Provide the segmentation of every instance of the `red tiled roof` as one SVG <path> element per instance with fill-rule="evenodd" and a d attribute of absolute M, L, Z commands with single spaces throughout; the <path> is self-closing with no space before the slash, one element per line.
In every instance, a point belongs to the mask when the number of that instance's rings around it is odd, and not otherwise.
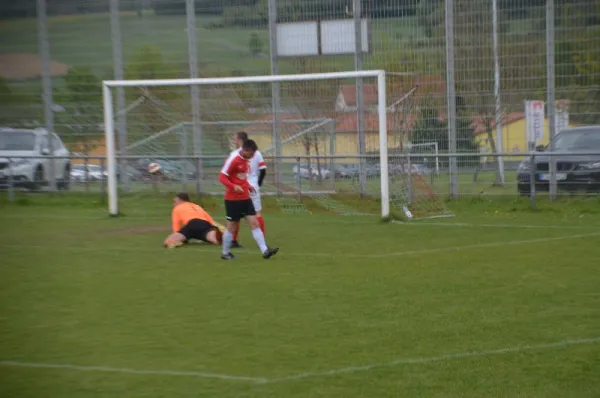
<path fill-rule="evenodd" d="M 340 88 L 341 93 L 347 106 L 356 106 L 357 102 L 356 93 L 357 92 L 356 85 L 342 85 Z M 374 84 L 363 84 L 363 98 L 364 104 L 371 105 L 377 103 L 378 99 L 378 95 L 377 86 Z"/>
<path fill-rule="evenodd" d="M 418 77 L 418 89 L 416 93 L 417 96 L 437 94 L 441 95 L 446 93 L 446 81 L 443 76 L 433 75 L 422 75 Z"/>
<path fill-rule="evenodd" d="M 387 114 L 387 126 L 388 132 L 414 127 L 415 122 L 415 118 L 413 115 L 393 114 Z M 345 113 L 335 117 L 335 129 L 337 133 L 348 132 L 357 132 L 358 130 L 357 113 Z M 379 132 L 379 118 L 377 114 L 364 112 L 364 131 L 369 132 Z"/>

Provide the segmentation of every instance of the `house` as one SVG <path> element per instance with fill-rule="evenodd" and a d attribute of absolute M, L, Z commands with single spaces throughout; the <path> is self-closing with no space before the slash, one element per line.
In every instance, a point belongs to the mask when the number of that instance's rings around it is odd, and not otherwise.
<path fill-rule="evenodd" d="M 339 90 L 335 105 L 335 111 L 340 113 L 357 112 L 357 90 L 356 85 L 342 85 Z M 378 100 L 378 92 L 376 84 L 363 84 L 363 102 L 365 110 L 376 111 Z"/>

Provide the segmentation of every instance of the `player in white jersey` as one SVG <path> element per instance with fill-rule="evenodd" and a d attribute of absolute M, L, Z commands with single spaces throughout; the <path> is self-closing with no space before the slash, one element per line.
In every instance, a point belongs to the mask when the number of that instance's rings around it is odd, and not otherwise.
<path fill-rule="evenodd" d="M 248 183 L 252 186 L 253 190 L 250 195 L 252 201 L 256 212 L 258 222 L 263 233 L 264 236 L 265 232 L 265 224 L 262 215 L 262 206 L 260 192 L 260 188 L 266 175 L 266 164 L 260 151 L 256 151 L 250 162 L 250 172 L 248 176 Z M 233 140 L 236 149 L 231 152 L 230 156 L 237 154 L 245 141 L 248 140 L 248 133 L 241 131 L 235 134 Z M 239 229 L 235 232 L 231 246 L 233 248 L 240 248 L 241 246 L 237 241 Z"/>

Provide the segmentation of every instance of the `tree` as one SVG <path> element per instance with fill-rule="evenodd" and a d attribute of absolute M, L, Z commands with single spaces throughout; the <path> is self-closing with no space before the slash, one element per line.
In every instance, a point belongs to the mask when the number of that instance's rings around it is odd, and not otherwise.
<path fill-rule="evenodd" d="M 35 86 L 28 85 L 24 87 L 18 84 L 11 84 L 5 79 L 0 76 L 0 125 L 14 127 L 38 127 L 43 125 L 43 106 L 41 106 L 41 85 Z"/>
<path fill-rule="evenodd" d="M 75 142 L 83 144 L 83 150 L 86 154 L 93 148 L 88 138 L 93 137 L 97 138 L 102 132 L 103 115 L 102 104 L 102 85 L 100 77 L 96 76 L 89 67 L 75 67 L 70 69 L 63 79 L 64 85 L 55 91 L 55 101 L 57 105 L 56 120 L 56 131 L 68 142 L 71 137 Z"/>
<path fill-rule="evenodd" d="M 600 99 L 600 20 L 596 19 L 600 12 L 600 2 L 591 3 L 580 0 L 565 0 L 564 4 L 556 10 L 559 17 L 557 22 L 560 26 L 556 38 L 557 44 L 556 59 L 557 89 L 561 97 L 570 99 L 570 107 L 571 119 L 577 122 L 593 124 L 600 123 L 600 115 L 597 110 L 597 105 Z"/>
<path fill-rule="evenodd" d="M 181 121 L 186 119 L 190 113 L 189 87 L 166 87 L 146 88 L 135 87 L 126 90 L 126 97 L 129 103 L 143 98 L 143 102 L 134 113 L 128 115 L 128 135 L 133 136 L 138 133 L 145 137 L 150 133 L 160 131 L 172 125 L 174 121 Z M 176 64 L 169 63 L 165 60 L 159 47 L 150 45 L 145 45 L 136 49 L 133 53 L 125 68 L 125 75 L 127 79 L 166 79 L 179 77 L 179 70 Z"/>
<path fill-rule="evenodd" d="M 250 52 L 253 56 L 257 56 L 261 54 L 262 52 L 263 44 L 260 38 L 257 33 L 252 33 L 249 39 L 249 43 L 248 44 Z"/>
<path fill-rule="evenodd" d="M 311 118 L 322 117 L 335 118 L 334 103 L 334 99 L 339 89 L 339 82 L 335 81 L 307 81 L 294 82 L 286 86 L 289 91 L 282 93 L 282 98 L 288 98 L 292 100 L 294 105 L 301 113 L 304 118 Z M 324 71 L 324 66 L 318 60 L 308 57 L 297 59 L 294 65 L 297 73 L 301 74 L 308 73 L 319 73 Z M 307 166 L 311 171 L 311 161 L 310 156 L 313 149 L 318 156 L 320 150 L 319 145 L 319 131 L 305 134 L 300 138 L 307 157 Z M 321 160 L 317 157 L 317 173 L 320 181 L 322 178 Z"/>
<path fill-rule="evenodd" d="M 441 25 L 442 27 L 445 21 L 444 4 L 444 0 L 420 0 L 416 10 L 416 13 L 420 23 L 427 37 L 432 38 Z"/>

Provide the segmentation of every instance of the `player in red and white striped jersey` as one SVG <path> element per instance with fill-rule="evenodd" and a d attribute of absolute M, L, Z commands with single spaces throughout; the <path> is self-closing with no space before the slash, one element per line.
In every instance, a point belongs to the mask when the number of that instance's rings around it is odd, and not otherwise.
<path fill-rule="evenodd" d="M 233 235 L 238 229 L 241 218 L 246 218 L 252 230 L 252 234 L 259 247 L 264 258 L 267 259 L 278 253 L 279 248 L 269 248 L 266 243 L 265 239 L 257 219 L 253 203 L 251 199 L 250 194 L 254 189 L 248 181 L 248 174 L 250 171 L 250 166 L 249 162 L 253 157 L 258 148 L 255 142 L 251 140 L 246 140 L 239 151 L 233 152 L 229 157 L 222 168 L 219 180 L 225 187 L 225 205 L 227 220 L 227 230 L 223 235 L 222 259 L 227 260 L 235 258 L 230 251 Z"/>
<path fill-rule="evenodd" d="M 260 189 L 266 175 L 266 164 L 261 153 L 257 150 L 254 155 L 250 160 L 250 171 L 248 175 L 248 181 L 253 189 L 249 194 L 254 206 L 260 227 L 264 235 L 266 236 L 264 220 L 262 216 L 262 204 L 261 200 Z M 239 151 L 245 141 L 248 140 L 248 133 L 241 131 L 235 134 L 232 140 L 236 148 L 236 149 L 229 154 L 231 156 Z M 231 248 L 239 248 L 243 247 L 238 243 L 238 238 L 239 228 L 234 234 L 232 245 Z"/>

